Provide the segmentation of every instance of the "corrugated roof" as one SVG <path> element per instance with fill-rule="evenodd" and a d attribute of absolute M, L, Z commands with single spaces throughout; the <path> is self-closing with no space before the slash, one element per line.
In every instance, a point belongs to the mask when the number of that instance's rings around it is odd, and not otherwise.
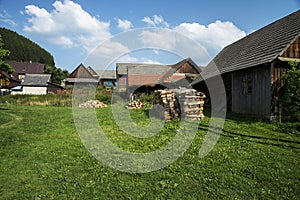
<path fill-rule="evenodd" d="M 300 10 L 295 12 L 264 27 L 259 30 L 254 32 L 226 47 L 213 59 L 203 71 L 203 75 L 207 75 L 214 74 L 213 66 L 217 66 L 221 74 L 228 72 L 234 71 L 255 66 L 262 64 L 271 62 L 283 53 L 283 52 L 289 45 L 300 34 Z M 194 82 L 194 84 L 202 80 L 199 79 Z"/>
<path fill-rule="evenodd" d="M 22 83 L 20 84 L 23 86 L 47 86 L 49 81 L 50 81 L 51 74 L 26 74 L 24 78 Z"/>

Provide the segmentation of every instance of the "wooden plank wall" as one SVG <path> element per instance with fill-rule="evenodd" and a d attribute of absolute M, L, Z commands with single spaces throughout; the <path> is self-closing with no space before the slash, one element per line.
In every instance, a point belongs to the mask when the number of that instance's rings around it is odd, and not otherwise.
<path fill-rule="evenodd" d="M 300 36 L 298 36 L 298 37 L 287 49 L 281 56 L 283 57 L 290 58 L 300 58 Z"/>
<path fill-rule="evenodd" d="M 177 70 L 176 73 L 185 73 L 198 74 L 198 72 L 188 63 L 184 63 L 182 67 Z"/>
<path fill-rule="evenodd" d="M 232 111 L 237 113 L 246 114 L 257 116 L 264 118 L 270 118 L 271 92 L 271 80 L 270 65 L 259 65 L 259 66 L 233 72 L 232 75 Z M 251 80 L 252 84 L 252 92 L 249 94 L 243 94 L 243 80 Z"/>
<path fill-rule="evenodd" d="M 271 90 L 272 94 L 271 107 L 271 116 L 278 117 L 279 113 L 279 99 L 281 96 L 283 91 L 282 90 L 284 85 L 282 80 L 281 79 L 282 75 L 290 69 L 288 62 L 284 62 L 277 60 L 276 60 L 271 63 L 271 82 L 272 86 Z"/>

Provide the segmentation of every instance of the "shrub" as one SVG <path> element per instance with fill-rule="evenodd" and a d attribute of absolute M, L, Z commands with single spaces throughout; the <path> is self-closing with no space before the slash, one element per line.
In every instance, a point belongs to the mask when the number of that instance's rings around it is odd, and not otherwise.
<path fill-rule="evenodd" d="M 300 111 L 299 113 L 300 107 L 300 64 L 294 61 L 289 63 L 291 67 L 291 68 L 287 73 L 283 74 L 282 79 L 284 83 L 284 93 L 282 97 L 281 102 L 283 110 L 284 115 L 286 115 L 290 116 L 290 120 L 293 121 L 300 121 Z"/>
<path fill-rule="evenodd" d="M 108 105 L 108 104 L 112 104 L 111 103 L 112 94 L 108 93 L 98 93 L 100 94 L 96 94 L 95 98 L 97 99 L 95 100 L 98 100 Z"/>

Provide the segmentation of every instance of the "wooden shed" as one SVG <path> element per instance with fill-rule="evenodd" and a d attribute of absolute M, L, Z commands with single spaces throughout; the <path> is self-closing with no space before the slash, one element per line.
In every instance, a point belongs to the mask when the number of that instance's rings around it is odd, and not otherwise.
<path fill-rule="evenodd" d="M 79 84 L 83 84 L 84 85 L 89 84 L 98 85 L 98 81 L 99 77 L 97 76 L 93 76 L 89 70 L 82 64 L 80 64 L 69 76 L 69 77 L 65 79 L 65 83 L 66 87 L 74 86 L 75 83 Z"/>
<path fill-rule="evenodd" d="M 226 47 L 213 59 L 203 71 L 203 75 L 209 79 L 213 79 L 217 67 L 223 79 L 226 92 L 228 108 L 234 112 L 244 114 L 258 116 L 256 117 L 272 120 L 276 120 L 279 112 L 279 91 L 281 88 L 280 79 L 283 73 L 289 69 L 288 61 L 295 60 L 299 62 L 300 58 L 300 10 L 295 12 L 266 26 L 254 32 Z M 204 91 L 205 81 L 201 78 L 198 79 L 192 83 L 193 87 L 200 91 Z"/>

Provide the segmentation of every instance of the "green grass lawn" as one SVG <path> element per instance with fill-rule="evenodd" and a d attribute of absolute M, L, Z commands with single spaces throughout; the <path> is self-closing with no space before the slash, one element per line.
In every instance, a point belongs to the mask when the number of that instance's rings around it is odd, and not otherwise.
<path fill-rule="evenodd" d="M 169 166 L 157 171 L 141 174 L 126 173 L 111 169 L 94 158 L 83 145 L 76 131 L 72 116 L 72 108 L 66 107 L 7 105 L 0 105 L 0 199 L 298 199 L 300 195 L 300 137 L 299 126 L 292 124 L 284 124 L 280 125 L 264 123 L 256 120 L 233 115 L 228 115 L 223 132 L 217 144 L 210 154 L 202 159 L 197 156 L 204 138 L 209 124 L 209 116 L 202 121 L 193 143 L 184 155 Z M 113 122 L 110 107 L 97 110 L 97 116 L 103 129 L 111 141 L 126 150 L 147 152 L 155 150 L 169 142 L 174 136 L 178 127 L 177 121 L 167 122 L 164 129 L 156 136 L 143 140 L 130 137 L 120 131 L 117 125 Z M 148 119 L 144 111 L 132 111 L 131 116 L 139 123 L 146 123 Z"/>

